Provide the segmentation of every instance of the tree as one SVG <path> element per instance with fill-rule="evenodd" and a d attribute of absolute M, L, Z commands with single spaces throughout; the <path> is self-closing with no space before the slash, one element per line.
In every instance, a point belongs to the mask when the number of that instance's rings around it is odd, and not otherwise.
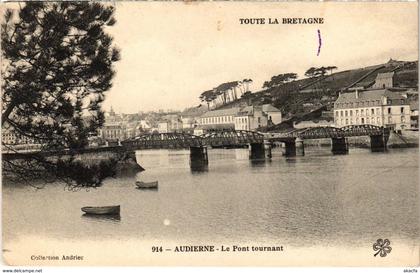
<path fill-rule="evenodd" d="M 329 71 L 330 71 L 330 74 L 332 74 L 332 71 L 337 69 L 337 67 L 335 66 L 329 66 L 325 67 L 323 66 L 318 68 L 314 67 L 309 68 L 305 73 L 305 76 L 309 78 L 312 78 L 321 76 L 325 76 L 326 72 Z"/>
<path fill-rule="evenodd" d="M 272 77 L 270 81 L 265 81 L 263 85 L 263 88 L 270 88 L 279 86 L 289 82 L 296 79 L 298 77 L 296 73 L 286 73 L 284 74 L 280 74 Z"/>
<path fill-rule="evenodd" d="M 114 10 L 112 6 L 88 2 L 28 2 L 17 11 L 9 10 L 5 12 L 4 22 L 1 26 L 1 37 L 2 53 L 5 65 L 2 69 L 3 78 L 2 109 L 2 125 L 8 123 L 16 133 L 31 139 L 40 144 L 42 152 L 66 148 L 71 150 L 85 147 L 89 136 L 97 130 L 104 123 L 104 116 L 101 107 L 105 92 L 111 88 L 114 72 L 112 64 L 120 59 L 119 50 L 112 45 L 113 39 L 104 31 L 115 23 Z M 36 161 L 54 170 L 58 170 L 57 164 L 39 156 Z"/>
<path fill-rule="evenodd" d="M 310 68 L 306 71 L 304 75 L 309 78 L 315 77 L 315 74 L 317 70 L 317 68 L 313 67 Z"/>
<path fill-rule="evenodd" d="M 207 90 L 209 91 L 205 91 L 200 95 L 199 99 L 203 102 L 206 102 L 207 104 L 208 110 L 210 110 L 210 102 L 214 100 L 216 96 L 214 92 L 214 90 Z"/>
<path fill-rule="evenodd" d="M 331 75 L 333 70 L 335 70 L 339 69 L 335 66 L 327 66 L 326 69 L 331 72 L 330 73 Z"/>

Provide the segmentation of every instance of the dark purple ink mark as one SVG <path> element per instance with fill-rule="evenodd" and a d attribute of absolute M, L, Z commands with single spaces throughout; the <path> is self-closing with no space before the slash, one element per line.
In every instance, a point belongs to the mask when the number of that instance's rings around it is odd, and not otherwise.
<path fill-rule="evenodd" d="M 321 34 L 319 29 L 317 30 L 318 34 L 318 38 L 319 44 L 317 54 L 317 56 L 319 56 L 322 43 Z"/>

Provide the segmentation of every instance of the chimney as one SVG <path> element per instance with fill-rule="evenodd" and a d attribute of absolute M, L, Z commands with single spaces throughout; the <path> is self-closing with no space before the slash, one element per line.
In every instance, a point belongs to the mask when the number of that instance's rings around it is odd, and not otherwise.
<path fill-rule="evenodd" d="M 358 89 L 355 90 L 355 96 L 357 100 L 359 98 Z"/>

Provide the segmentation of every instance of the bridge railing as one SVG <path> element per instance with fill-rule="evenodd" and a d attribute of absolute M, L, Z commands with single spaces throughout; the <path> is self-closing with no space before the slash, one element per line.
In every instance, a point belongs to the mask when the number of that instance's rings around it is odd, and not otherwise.
<path fill-rule="evenodd" d="M 390 129 L 388 128 L 372 125 L 351 125 L 344 127 L 317 127 L 298 129 L 287 132 L 266 133 L 265 136 L 269 139 L 293 139 L 297 138 L 306 139 L 335 138 L 347 137 L 364 136 L 371 136 L 378 135 L 389 134 Z"/>

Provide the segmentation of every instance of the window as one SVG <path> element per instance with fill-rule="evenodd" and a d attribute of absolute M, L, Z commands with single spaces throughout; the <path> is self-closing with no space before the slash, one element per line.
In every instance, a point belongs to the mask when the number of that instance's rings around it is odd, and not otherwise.
<path fill-rule="evenodd" d="M 388 110 L 388 114 L 391 114 L 391 108 L 389 106 Z"/>
<path fill-rule="evenodd" d="M 340 116 L 339 115 L 339 111 L 336 111 L 335 114 L 336 117 Z"/>
<path fill-rule="evenodd" d="M 258 117 L 258 123 L 261 123 L 261 119 L 262 118 Z"/>
<path fill-rule="evenodd" d="M 346 118 L 348 115 L 348 111 L 346 109 L 345 114 Z"/>
<path fill-rule="evenodd" d="M 353 112 L 354 111 L 350 110 L 350 116 L 353 116 Z"/>
<path fill-rule="evenodd" d="M 343 115 L 343 111 L 341 109 L 340 114 L 341 118 Z"/>
<path fill-rule="evenodd" d="M 401 114 L 405 113 L 404 112 L 404 107 L 401 107 Z"/>
<path fill-rule="evenodd" d="M 365 110 L 361 109 L 361 115 L 364 115 L 364 111 Z"/>
<path fill-rule="evenodd" d="M 364 124 L 364 118 L 361 118 L 361 124 Z"/>
<path fill-rule="evenodd" d="M 345 124 L 348 125 L 348 119 L 345 119 Z"/>
<path fill-rule="evenodd" d="M 371 110 L 371 114 L 374 115 L 375 113 L 375 109 L 372 108 Z"/>

